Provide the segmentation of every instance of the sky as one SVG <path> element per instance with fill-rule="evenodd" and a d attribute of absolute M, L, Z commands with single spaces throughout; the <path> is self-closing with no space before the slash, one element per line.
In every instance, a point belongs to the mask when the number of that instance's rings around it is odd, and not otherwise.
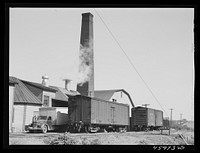
<path fill-rule="evenodd" d="M 194 37 L 193 29 L 194 8 L 95 8 L 122 48 L 121 49 L 113 38 L 104 24 L 93 8 L 10 8 L 9 25 L 9 76 L 13 76 L 25 80 L 40 83 L 42 82 L 42 75 L 49 75 L 49 85 L 55 86 L 64 87 L 64 80 L 78 70 L 78 58 L 80 46 L 81 18 L 82 13 L 91 12 L 94 16 L 93 20 L 94 34 L 94 90 L 123 89 L 130 94 L 135 106 L 146 104 L 151 108 L 159 109 L 164 111 L 164 117 L 170 116 L 170 108 L 174 108 L 172 118 L 177 120 L 180 119 L 180 113 L 183 113 L 182 118 L 189 120 L 194 120 Z M 159 104 L 154 98 L 125 55 L 123 49 L 130 60 L 158 100 Z"/>

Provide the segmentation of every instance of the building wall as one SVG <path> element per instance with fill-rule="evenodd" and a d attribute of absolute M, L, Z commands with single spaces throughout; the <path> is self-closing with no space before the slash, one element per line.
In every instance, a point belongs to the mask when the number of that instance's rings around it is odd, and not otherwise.
<path fill-rule="evenodd" d="M 39 108 L 42 106 L 27 105 L 26 116 L 25 125 L 29 125 L 32 121 L 32 119 L 35 114 L 35 112 L 39 112 Z"/>
<path fill-rule="evenodd" d="M 52 107 L 52 99 L 55 99 L 55 93 L 53 92 L 43 91 L 42 99 L 42 103 L 44 103 L 44 98 L 45 94 L 47 96 L 49 96 L 49 107 Z"/>
<path fill-rule="evenodd" d="M 36 105 L 19 104 L 14 104 L 14 123 L 13 121 L 12 126 L 13 132 L 23 132 L 24 128 L 25 130 L 25 125 L 27 125 L 31 123 L 32 122 L 32 118 L 34 115 L 34 111 L 38 111 L 40 106 Z"/>
<path fill-rule="evenodd" d="M 9 85 L 9 132 L 11 132 L 12 126 L 13 111 L 13 107 L 14 95 L 14 85 Z"/>
<path fill-rule="evenodd" d="M 130 101 L 127 95 L 121 91 L 122 92 L 115 92 L 112 97 L 111 97 L 109 101 L 113 101 L 113 99 L 117 100 L 118 103 L 128 104 L 129 106 L 129 116 L 131 116 L 131 110 L 132 106 Z"/>
<path fill-rule="evenodd" d="M 13 132 L 22 132 L 23 123 L 24 109 L 24 105 L 14 105 L 14 112 L 13 110 L 14 116 L 14 122 L 12 124 L 12 128 Z"/>

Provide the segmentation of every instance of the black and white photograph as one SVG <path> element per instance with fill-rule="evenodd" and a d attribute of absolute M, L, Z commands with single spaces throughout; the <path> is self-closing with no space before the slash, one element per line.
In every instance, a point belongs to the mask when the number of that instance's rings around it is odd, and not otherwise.
<path fill-rule="evenodd" d="M 131 8 L 115 7 L 23 7 L 9 7 L 9 46 L 8 50 L 9 54 L 9 125 L 9 146 L 24 145 L 92 145 L 130 145 L 150 145 L 155 150 L 160 146 L 172 146 L 169 150 L 178 146 L 182 149 L 187 145 L 194 145 L 194 86 L 195 82 L 194 55 L 195 51 L 194 34 L 194 24 L 195 12 L 193 7 L 140 7 Z"/>

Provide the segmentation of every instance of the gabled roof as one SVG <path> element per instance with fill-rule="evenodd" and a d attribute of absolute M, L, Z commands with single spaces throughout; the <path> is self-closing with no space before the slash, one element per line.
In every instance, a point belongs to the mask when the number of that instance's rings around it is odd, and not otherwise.
<path fill-rule="evenodd" d="M 39 83 L 31 82 L 23 80 L 21 80 L 22 82 L 28 84 L 32 86 L 34 86 L 38 88 L 43 90 L 53 92 L 55 92 L 58 91 L 50 87 L 47 87 Z"/>
<path fill-rule="evenodd" d="M 95 90 L 94 93 L 94 97 L 102 99 L 107 101 L 110 100 L 110 99 L 116 91 L 117 90 Z"/>
<path fill-rule="evenodd" d="M 76 91 L 69 91 L 64 88 L 53 86 L 49 86 L 52 88 L 56 90 L 57 90 L 55 97 L 55 99 L 64 101 L 68 101 L 68 99 L 69 97 L 67 96 L 71 96 L 80 95 L 80 93 Z"/>
<path fill-rule="evenodd" d="M 42 105 L 42 102 L 28 89 L 20 79 L 13 77 L 10 76 L 9 79 L 9 83 L 10 81 L 12 82 L 16 82 L 17 84 L 15 85 L 14 96 L 14 102 L 26 103 L 27 105 L 27 103 L 30 104 L 38 104 Z"/>
<path fill-rule="evenodd" d="M 95 90 L 94 93 L 94 97 L 108 101 L 110 100 L 110 99 L 114 94 L 114 93 L 118 92 L 122 92 L 126 94 L 128 97 L 133 107 L 134 107 L 134 105 L 132 100 L 128 92 L 127 92 L 123 89 L 115 89 L 111 90 Z"/>

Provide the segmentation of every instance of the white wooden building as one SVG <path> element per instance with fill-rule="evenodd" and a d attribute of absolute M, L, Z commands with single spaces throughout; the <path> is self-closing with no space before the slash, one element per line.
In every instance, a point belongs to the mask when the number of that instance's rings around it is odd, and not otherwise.
<path fill-rule="evenodd" d="M 18 84 L 15 84 L 15 88 L 10 85 L 9 86 L 9 118 L 10 131 L 13 132 L 23 132 L 25 129 L 25 125 L 27 125 L 31 123 L 32 122 L 32 118 L 38 111 L 40 107 L 51 107 L 52 105 L 52 99 L 55 98 L 55 94 L 57 90 L 51 88 L 43 85 L 44 84 L 35 83 L 18 79 L 18 78 L 13 77 L 9 77 L 9 81 L 15 82 Z M 12 103 L 12 99 L 13 101 L 13 106 Z M 11 120 L 12 123 L 10 123 Z"/>
<path fill-rule="evenodd" d="M 129 110 L 130 108 L 129 113 L 130 113 L 129 116 L 131 116 L 131 108 L 134 107 L 134 104 L 128 92 L 127 92 L 123 89 L 113 89 L 111 90 L 95 90 L 94 93 L 94 97 L 109 101 L 113 101 L 119 103 L 128 104 L 129 106 Z"/>

